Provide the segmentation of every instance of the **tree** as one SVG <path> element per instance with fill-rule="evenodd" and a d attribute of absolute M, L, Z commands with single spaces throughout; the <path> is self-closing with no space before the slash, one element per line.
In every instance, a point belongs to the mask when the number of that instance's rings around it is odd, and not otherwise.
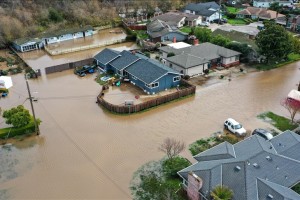
<path fill-rule="evenodd" d="M 63 17 L 58 11 L 53 8 L 50 8 L 49 11 L 49 19 L 54 22 L 59 22 L 63 21 Z"/>
<path fill-rule="evenodd" d="M 245 43 L 231 42 L 227 44 L 226 47 L 227 48 L 232 50 L 237 51 L 241 53 L 242 53 L 241 57 L 246 58 L 252 50 L 251 47 L 247 46 L 249 45 Z"/>
<path fill-rule="evenodd" d="M 158 1 L 158 6 L 157 4 L 158 8 L 159 8 L 163 11 L 161 12 L 165 12 L 172 9 L 172 4 L 170 0 L 162 0 Z"/>
<path fill-rule="evenodd" d="M 177 172 L 191 165 L 191 162 L 185 158 L 178 156 L 177 156 L 172 159 L 168 159 L 164 161 L 163 162 L 162 167 L 163 165 L 163 172 L 166 177 L 173 178 L 179 178 Z"/>
<path fill-rule="evenodd" d="M 233 195 L 233 191 L 229 188 L 227 186 L 221 185 L 216 186 L 214 189 L 213 189 L 211 193 L 211 197 L 215 200 L 228 200 L 232 199 Z"/>
<path fill-rule="evenodd" d="M 271 4 L 270 5 L 269 10 L 277 11 L 276 12 L 276 18 L 278 16 L 278 12 L 279 13 L 283 10 L 283 6 L 279 5 L 279 2 L 275 2 Z"/>
<path fill-rule="evenodd" d="M 30 122 L 31 117 L 28 110 L 26 109 L 21 105 L 18 106 L 13 108 L 12 108 L 3 112 L 3 118 L 5 118 L 7 124 L 12 124 L 14 128 L 15 127 L 17 128 L 25 126 Z"/>
<path fill-rule="evenodd" d="M 215 36 L 211 39 L 211 43 L 216 44 L 214 45 L 218 45 L 224 47 L 228 44 L 229 44 L 230 40 L 230 39 L 227 38 L 219 34 Z"/>
<path fill-rule="evenodd" d="M 166 138 L 162 144 L 160 145 L 159 150 L 167 154 L 168 159 L 172 159 L 185 149 L 185 145 L 184 142 L 176 140 L 177 139 L 170 138 Z"/>
<path fill-rule="evenodd" d="M 288 54 L 292 52 L 292 47 L 289 35 L 285 28 L 276 24 L 273 22 L 267 22 L 263 25 L 265 25 L 265 29 L 259 32 L 257 36 L 256 37 L 256 43 L 259 48 L 260 53 L 266 57 L 268 63 L 271 59 L 281 59 L 286 58 Z"/>
<path fill-rule="evenodd" d="M 289 111 L 292 123 L 294 122 L 294 119 L 297 113 L 300 113 L 300 101 L 290 98 L 286 98 L 281 101 L 281 105 Z"/>
<path fill-rule="evenodd" d="M 196 27 L 194 30 L 194 35 L 196 36 L 200 43 L 209 42 L 210 42 L 210 41 L 212 37 L 212 32 L 211 30 L 206 28 Z"/>

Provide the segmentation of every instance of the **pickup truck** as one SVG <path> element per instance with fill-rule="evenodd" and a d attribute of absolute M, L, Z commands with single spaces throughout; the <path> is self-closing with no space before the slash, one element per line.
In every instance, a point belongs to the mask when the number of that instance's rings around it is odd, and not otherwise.
<path fill-rule="evenodd" d="M 84 76 L 88 73 L 92 74 L 93 72 L 94 74 L 95 68 L 97 66 L 90 66 L 86 65 L 81 68 L 75 68 L 74 72 L 75 74 L 80 76 Z"/>

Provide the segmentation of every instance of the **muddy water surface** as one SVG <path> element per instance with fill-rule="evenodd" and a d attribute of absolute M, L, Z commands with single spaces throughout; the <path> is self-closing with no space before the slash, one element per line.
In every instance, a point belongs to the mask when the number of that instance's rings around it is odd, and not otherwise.
<path fill-rule="evenodd" d="M 234 79 L 230 82 L 226 81 L 198 89 L 195 96 L 187 99 L 162 106 L 144 113 L 127 116 L 119 116 L 106 112 L 95 103 L 96 97 L 100 90 L 99 85 L 93 81 L 95 75 L 82 78 L 75 76 L 72 71 L 67 71 L 49 75 L 45 78 L 37 80 L 30 80 L 31 89 L 40 100 L 35 104 L 36 114 L 42 121 L 41 128 L 41 136 L 34 137 L 34 141 L 42 137 L 43 141 L 22 149 L 13 146 L 9 154 L 12 160 L 17 160 L 14 167 L 15 175 L 0 181 L 0 196 L 12 199 L 131 199 L 130 192 L 128 188 L 133 172 L 143 164 L 151 160 L 159 159 L 164 155 L 157 150 L 159 145 L 167 136 L 182 140 L 189 144 L 200 138 L 209 136 L 213 133 L 222 129 L 223 121 L 230 116 L 241 122 L 248 129 L 270 126 L 255 118 L 258 114 L 269 110 L 287 116 L 287 112 L 280 106 L 279 102 L 300 81 L 300 63 L 295 63 L 285 67 L 265 72 L 257 72 L 244 75 Z M 24 103 L 25 107 L 30 108 L 26 98 L 26 93 L 25 83 L 22 75 L 13 76 L 14 85 L 8 98 L 0 100 L 0 106 L 4 109 Z M 191 157 L 187 150 L 182 156 Z"/>

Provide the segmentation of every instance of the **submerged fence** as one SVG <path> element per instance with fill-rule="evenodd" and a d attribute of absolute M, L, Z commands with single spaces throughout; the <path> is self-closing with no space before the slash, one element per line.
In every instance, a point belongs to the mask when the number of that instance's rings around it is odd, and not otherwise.
<path fill-rule="evenodd" d="M 196 88 L 196 86 L 192 85 L 186 81 L 185 80 L 181 80 L 181 85 L 187 87 L 183 89 L 181 89 L 173 93 L 163 96 L 144 102 L 134 105 L 115 105 L 110 103 L 103 99 L 103 95 L 101 90 L 100 94 L 97 97 L 97 103 L 99 104 L 111 112 L 122 114 L 129 114 L 139 112 L 159 105 L 178 99 L 182 97 L 190 95 L 195 94 Z"/>
<path fill-rule="evenodd" d="M 71 69 L 85 65 L 89 65 L 92 64 L 94 59 L 92 58 L 87 58 L 89 59 L 81 60 L 77 61 L 63 64 L 49 67 L 45 68 L 45 73 L 48 74 L 52 73 L 59 72 L 66 70 Z"/>

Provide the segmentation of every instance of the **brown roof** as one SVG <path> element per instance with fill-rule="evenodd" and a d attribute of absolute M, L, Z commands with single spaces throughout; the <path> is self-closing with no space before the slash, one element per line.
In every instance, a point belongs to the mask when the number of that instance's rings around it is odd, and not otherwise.
<path fill-rule="evenodd" d="M 259 18 L 268 19 L 273 19 L 285 17 L 286 16 L 278 13 L 278 16 L 276 12 L 276 11 L 269 10 L 262 8 L 251 7 L 247 7 L 247 8 L 239 12 L 238 13 L 238 14 L 245 15 L 255 15 L 259 17 Z"/>

